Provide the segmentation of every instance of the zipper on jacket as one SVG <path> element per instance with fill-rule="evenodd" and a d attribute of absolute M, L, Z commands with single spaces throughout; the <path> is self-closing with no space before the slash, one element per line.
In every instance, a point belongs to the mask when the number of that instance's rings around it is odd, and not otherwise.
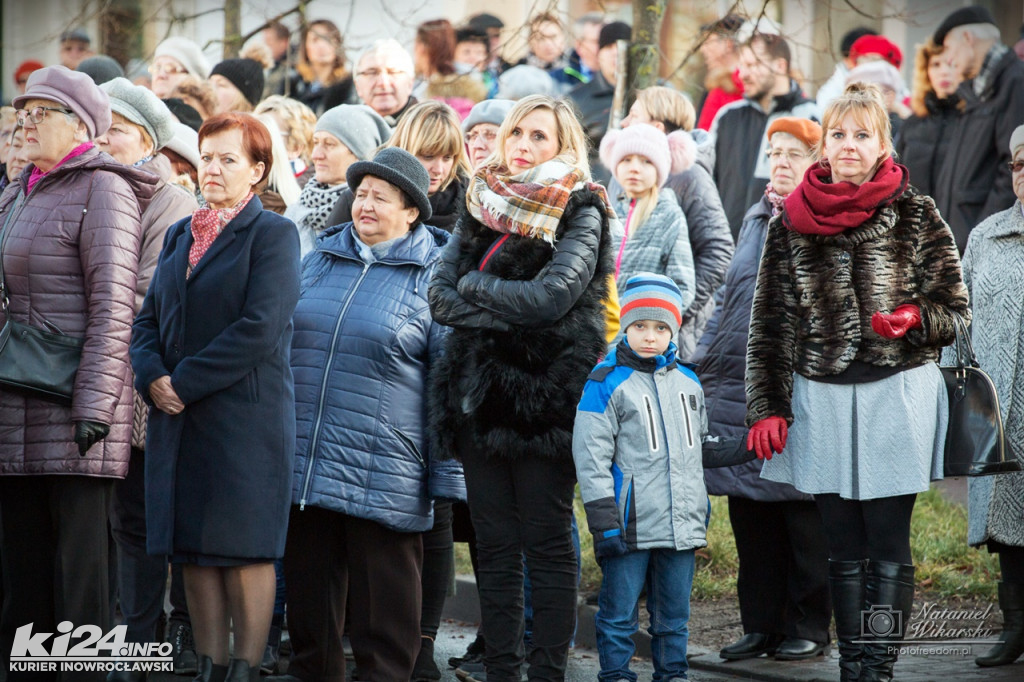
<path fill-rule="evenodd" d="M 653 407 L 649 396 L 644 394 L 643 398 L 648 418 L 648 427 L 650 439 L 650 444 L 652 452 L 657 452 L 659 448 L 658 443 L 656 424 Z"/>
<path fill-rule="evenodd" d="M 687 406 L 687 395 L 681 391 L 679 394 L 681 403 L 681 407 L 685 423 L 686 432 L 688 447 L 692 448 L 694 445 L 694 441 L 692 425 L 690 412 Z"/>
<path fill-rule="evenodd" d="M 312 480 L 312 473 L 314 469 L 320 431 L 322 426 L 325 395 L 342 322 L 359 286 L 365 277 L 371 265 L 363 262 L 363 270 L 353 286 L 338 316 L 332 336 L 322 378 L 313 429 L 310 435 L 306 469 L 299 503 L 300 511 L 304 510 Z"/>

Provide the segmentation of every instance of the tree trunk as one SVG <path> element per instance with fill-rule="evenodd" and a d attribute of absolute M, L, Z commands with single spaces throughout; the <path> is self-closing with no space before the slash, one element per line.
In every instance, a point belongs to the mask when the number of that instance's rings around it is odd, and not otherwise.
<path fill-rule="evenodd" d="M 241 49 L 243 42 L 241 33 L 240 14 L 240 0 L 224 0 L 224 32 L 223 55 L 223 59 L 233 58 L 237 57 Z"/>
<path fill-rule="evenodd" d="M 666 0 L 632 0 L 634 24 L 632 31 L 632 44 L 629 50 L 628 69 L 628 81 L 629 88 L 623 105 L 628 108 L 634 100 L 636 91 L 656 85 L 659 76 L 660 56 L 660 36 L 662 23 L 666 9 Z"/>

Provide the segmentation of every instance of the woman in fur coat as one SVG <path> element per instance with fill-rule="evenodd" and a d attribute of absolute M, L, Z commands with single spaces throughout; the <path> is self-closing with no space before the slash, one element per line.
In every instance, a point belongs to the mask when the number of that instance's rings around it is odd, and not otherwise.
<path fill-rule="evenodd" d="M 531 680 L 563 680 L 576 606 L 576 560 L 569 529 L 575 476 L 571 444 L 575 408 L 590 369 L 605 349 L 604 306 L 611 270 L 609 222 L 614 216 L 603 188 L 590 182 L 585 136 L 569 104 L 541 95 L 520 99 L 500 128 L 494 164 L 478 169 L 467 192 L 467 206 L 430 288 L 429 299 L 435 320 L 453 328 L 440 362 L 432 373 L 431 422 L 437 457 L 457 457 L 463 462 L 470 511 L 477 538 L 479 557 L 478 583 L 486 644 L 485 667 L 490 682 L 518 682 L 522 660 L 522 621 L 523 551 L 532 580 L 534 616 L 528 675 Z"/>
<path fill-rule="evenodd" d="M 818 162 L 808 170 L 803 181 L 785 200 L 782 213 L 770 222 L 759 270 L 752 311 L 746 375 L 748 442 L 765 461 L 761 478 L 793 485 L 799 491 L 814 495 L 824 526 L 829 554 L 829 574 L 840 653 L 841 680 L 890 681 L 898 649 L 891 640 L 901 640 L 911 614 L 915 578 L 910 549 L 910 522 L 916 496 L 942 475 L 942 456 L 947 420 L 947 396 L 937 362 L 942 347 L 955 340 L 955 315 L 968 316 L 967 294 L 952 233 L 929 198 L 910 186 L 907 168 L 893 162 L 889 120 L 877 86 L 854 82 L 824 113 Z M 880 609 L 880 615 L 863 621 L 862 612 Z"/>

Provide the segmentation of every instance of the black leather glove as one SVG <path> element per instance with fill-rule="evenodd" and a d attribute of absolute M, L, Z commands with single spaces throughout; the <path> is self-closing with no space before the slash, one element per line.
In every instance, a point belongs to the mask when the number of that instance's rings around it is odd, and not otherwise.
<path fill-rule="evenodd" d="M 75 421 L 74 440 L 78 445 L 80 456 L 84 456 L 91 446 L 103 439 L 108 435 L 110 429 L 109 425 L 97 422 L 89 421 Z"/>

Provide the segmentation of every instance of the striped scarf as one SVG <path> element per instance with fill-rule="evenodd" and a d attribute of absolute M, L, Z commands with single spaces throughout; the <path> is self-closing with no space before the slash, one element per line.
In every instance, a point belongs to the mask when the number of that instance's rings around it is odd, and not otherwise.
<path fill-rule="evenodd" d="M 541 239 L 554 245 L 556 231 L 572 193 L 585 187 L 597 192 L 603 199 L 606 213 L 611 217 L 615 217 L 604 187 L 598 184 L 584 181 L 583 172 L 556 158 L 515 175 L 509 175 L 506 168 L 484 167 L 471 179 L 466 198 L 468 210 L 473 217 L 496 232 Z"/>

